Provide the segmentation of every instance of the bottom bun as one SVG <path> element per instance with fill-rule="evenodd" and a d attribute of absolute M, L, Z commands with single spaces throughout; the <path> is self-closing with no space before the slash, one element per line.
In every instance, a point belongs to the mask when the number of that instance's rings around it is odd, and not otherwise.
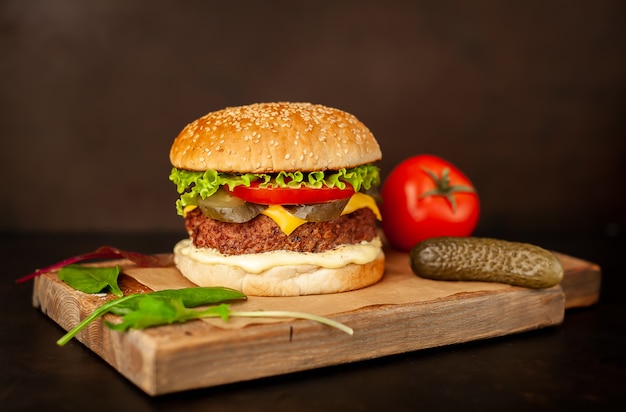
<path fill-rule="evenodd" d="M 374 260 L 363 264 L 352 263 L 336 268 L 328 268 L 310 264 L 296 265 L 292 264 L 272 267 L 259 273 L 250 273 L 237 266 L 225 264 L 208 264 L 194 259 L 187 254 L 181 253 L 181 246 L 186 240 L 180 242 L 174 250 L 174 260 L 178 269 L 185 277 L 198 286 L 218 286 L 236 289 L 249 296 L 294 296 L 337 293 L 360 289 L 377 283 L 383 276 L 385 261 L 384 253 L 381 248 Z"/>

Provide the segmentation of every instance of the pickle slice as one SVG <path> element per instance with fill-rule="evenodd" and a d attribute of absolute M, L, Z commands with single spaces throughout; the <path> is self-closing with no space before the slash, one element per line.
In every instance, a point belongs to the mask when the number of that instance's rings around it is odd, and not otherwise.
<path fill-rule="evenodd" d="M 258 216 L 267 206 L 253 203 L 246 202 L 236 197 L 231 195 L 225 190 L 221 188 L 214 194 L 204 199 L 198 199 L 198 206 L 204 215 L 213 219 L 230 223 L 244 223 Z"/>
<path fill-rule="evenodd" d="M 285 209 L 298 218 L 306 220 L 310 222 L 319 222 L 332 220 L 340 216 L 350 198 L 346 199 L 338 200 L 323 203 L 295 205 L 291 206 L 285 206 Z"/>
<path fill-rule="evenodd" d="M 244 223 L 254 218 L 269 206 L 255 203 L 247 202 L 233 195 L 221 187 L 215 194 L 204 199 L 198 199 L 197 204 L 204 215 L 215 220 L 232 223 Z M 313 204 L 285 205 L 283 206 L 288 212 L 297 217 L 312 222 L 319 222 L 332 220 L 339 217 L 344 209 L 350 198 L 346 199 Z"/>

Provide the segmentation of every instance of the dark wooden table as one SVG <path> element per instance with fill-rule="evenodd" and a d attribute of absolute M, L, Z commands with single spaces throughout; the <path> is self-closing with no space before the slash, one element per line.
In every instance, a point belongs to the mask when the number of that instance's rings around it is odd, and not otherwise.
<path fill-rule="evenodd" d="M 32 283 L 16 284 L 15 279 L 37 268 L 106 244 L 145 253 L 168 252 L 181 234 L 150 234 L 1 234 L 0 239 L 3 265 L 0 288 L 2 311 L 0 350 L 0 410 L 6 411 L 54 410 L 66 411 L 130 410 L 134 411 L 171 410 L 190 412 L 216 410 L 325 410 L 360 411 L 371 410 L 563 410 L 567 408 L 587 410 L 620 410 L 626 406 L 626 303 L 624 299 L 626 242 L 622 236 L 589 235 L 486 235 L 529 242 L 599 264 L 603 272 L 603 287 L 600 302 L 592 307 L 568 310 L 563 324 L 555 327 L 499 338 L 403 354 L 367 361 L 241 383 L 156 397 L 146 395 L 76 340 L 58 348 L 54 342 L 65 332 L 31 305 Z"/>

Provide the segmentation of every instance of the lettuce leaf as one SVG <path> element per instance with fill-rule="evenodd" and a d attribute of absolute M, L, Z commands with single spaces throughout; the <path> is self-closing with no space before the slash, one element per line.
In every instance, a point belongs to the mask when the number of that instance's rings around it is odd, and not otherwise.
<path fill-rule="evenodd" d="M 297 188 L 304 187 L 319 188 L 323 186 L 345 188 L 347 182 L 352 185 L 355 191 L 368 190 L 380 184 L 379 168 L 371 164 L 351 168 L 329 171 L 297 172 L 288 172 L 282 171 L 276 174 L 256 173 L 235 174 L 219 172 L 214 170 L 200 171 L 191 171 L 174 168 L 171 171 L 169 178 L 175 185 L 180 196 L 176 203 L 178 215 L 182 215 L 185 207 L 191 205 L 197 205 L 197 198 L 204 199 L 214 194 L 220 186 L 226 185 L 232 190 L 235 186 L 242 185 L 249 186 L 252 181 L 260 181 L 260 187 L 282 187 Z"/>

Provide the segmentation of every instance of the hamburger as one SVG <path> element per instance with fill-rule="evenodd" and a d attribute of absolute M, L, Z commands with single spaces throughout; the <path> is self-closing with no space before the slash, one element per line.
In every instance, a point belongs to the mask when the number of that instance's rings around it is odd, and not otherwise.
<path fill-rule="evenodd" d="M 376 202 L 377 187 L 380 183 L 379 170 L 375 163 L 381 159 L 381 150 L 371 131 L 353 115 L 337 109 L 310 103 L 277 102 L 231 107 L 209 113 L 187 125 L 174 140 L 170 152 L 171 169 L 170 180 L 178 187 L 177 211 L 183 218 L 188 236 L 174 246 L 174 261 L 181 274 L 198 286 L 221 286 L 235 288 L 250 296 L 292 296 L 335 293 L 363 288 L 378 282 L 384 272 L 384 256 L 377 222 L 381 217 Z"/>

